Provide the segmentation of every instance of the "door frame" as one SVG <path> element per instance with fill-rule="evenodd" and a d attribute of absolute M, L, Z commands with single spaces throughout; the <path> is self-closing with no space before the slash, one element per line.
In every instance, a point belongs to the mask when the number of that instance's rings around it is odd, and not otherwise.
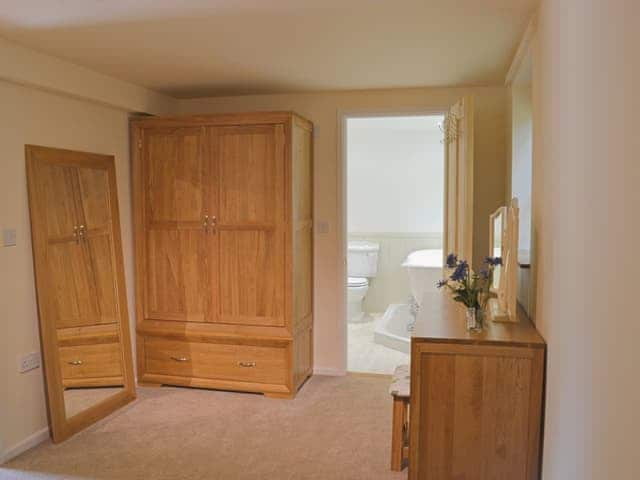
<path fill-rule="evenodd" d="M 336 316 L 339 327 L 338 331 L 341 338 L 337 338 L 337 345 L 341 346 L 341 357 L 339 374 L 346 375 L 348 371 L 348 336 L 346 280 L 347 276 L 347 246 L 348 240 L 347 209 L 348 205 L 347 200 L 347 120 L 355 118 L 390 117 L 423 116 L 447 115 L 450 106 L 429 108 L 421 107 L 412 108 L 366 109 L 351 109 L 338 111 L 338 137 L 337 200 L 337 242 L 338 246 L 337 265 L 339 291 L 336 296 L 337 302 Z M 443 239 L 446 234 L 446 222 L 443 217 Z M 443 202 L 446 202 L 446 178 L 445 187 Z"/>

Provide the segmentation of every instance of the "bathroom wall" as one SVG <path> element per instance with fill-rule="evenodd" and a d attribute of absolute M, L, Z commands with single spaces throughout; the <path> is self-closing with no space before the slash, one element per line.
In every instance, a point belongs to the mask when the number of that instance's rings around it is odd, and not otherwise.
<path fill-rule="evenodd" d="M 370 287 L 363 306 L 365 311 L 371 313 L 382 313 L 390 303 L 406 303 L 410 293 L 407 273 L 401 265 L 409 252 L 419 249 L 442 247 L 444 181 L 444 148 L 441 142 L 442 136 L 437 124 L 444 117 L 435 116 L 350 118 L 347 123 L 347 223 L 349 239 L 369 240 L 380 244 L 378 275 L 370 281 Z"/>
<path fill-rule="evenodd" d="M 343 215 L 342 130 L 342 117 L 348 114 L 371 115 L 434 111 L 445 111 L 462 96 L 472 94 L 475 98 L 474 249 L 480 259 L 488 250 L 488 215 L 505 201 L 506 131 L 506 87 L 428 88 L 302 93 L 203 98 L 179 101 L 179 112 L 183 114 L 277 110 L 293 110 L 314 122 L 314 211 L 316 224 L 314 240 L 315 268 L 314 352 L 316 372 L 343 374 L 346 369 L 346 338 L 344 293 L 345 283 L 345 260 L 342 249 L 348 239 L 342 233 L 347 226 Z"/>
<path fill-rule="evenodd" d="M 437 125 L 444 117 L 435 116 L 351 118 L 347 122 L 347 224 L 349 233 L 380 232 L 409 233 L 413 232 L 432 233 L 442 233 L 443 224 L 444 172 L 444 150 L 441 133 Z"/>
<path fill-rule="evenodd" d="M 370 281 L 370 285 L 363 306 L 364 311 L 370 313 L 383 313 L 390 303 L 408 303 L 410 288 L 407 273 L 401 265 L 409 253 L 416 250 L 430 248 L 442 248 L 442 234 L 410 233 L 364 233 L 360 234 L 350 233 L 349 240 L 367 240 L 380 244 L 378 275 Z"/>

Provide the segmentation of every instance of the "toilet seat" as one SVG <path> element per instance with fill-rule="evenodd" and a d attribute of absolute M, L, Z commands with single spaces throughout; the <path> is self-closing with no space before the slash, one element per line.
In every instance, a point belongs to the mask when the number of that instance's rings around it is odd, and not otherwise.
<path fill-rule="evenodd" d="M 368 286 L 368 279 L 363 277 L 348 277 L 347 287 L 364 287 Z"/>

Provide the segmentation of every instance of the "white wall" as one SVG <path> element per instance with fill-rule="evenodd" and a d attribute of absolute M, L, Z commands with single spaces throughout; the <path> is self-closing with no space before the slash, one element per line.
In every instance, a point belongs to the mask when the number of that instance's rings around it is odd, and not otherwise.
<path fill-rule="evenodd" d="M 638 211 L 640 204 L 640 141 L 637 118 L 640 107 L 637 82 L 640 77 L 640 29 L 636 26 L 640 15 L 640 2 L 620 0 L 542 0 L 534 47 L 533 107 L 534 111 L 533 223 L 537 262 L 536 322 L 548 344 L 543 479 L 548 480 L 632 480 L 640 478 L 637 447 L 640 428 L 640 403 L 638 290 L 640 226 Z"/>
<path fill-rule="evenodd" d="M 350 118 L 347 122 L 347 177 L 348 229 L 350 234 L 373 232 L 396 233 L 442 233 L 443 224 L 444 170 L 444 148 L 441 142 L 442 136 L 437 126 L 443 116 L 389 117 Z"/>

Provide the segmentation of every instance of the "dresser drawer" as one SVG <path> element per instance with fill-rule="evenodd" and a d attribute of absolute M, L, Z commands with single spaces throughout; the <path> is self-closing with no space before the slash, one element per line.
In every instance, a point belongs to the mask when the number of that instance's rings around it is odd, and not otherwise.
<path fill-rule="evenodd" d="M 157 338 L 146 338 L 145 343 L 145 357 L 146 371 L 150 374 L 225 380 L 282 385 L 286 384 L 287 360 L 287 349 L 283 347 L 272 347 L 248 345 L 205 343 L 177 341 Z"/>
<path fill-rule="evenodd" d="M 88 378 L 123 377 L 122 364 L 122 355 L 119 343 L 108 343 L 106 344 L 97 344 L 59 347 L 62 376 L 64 380 L 78 380 Z"/>

